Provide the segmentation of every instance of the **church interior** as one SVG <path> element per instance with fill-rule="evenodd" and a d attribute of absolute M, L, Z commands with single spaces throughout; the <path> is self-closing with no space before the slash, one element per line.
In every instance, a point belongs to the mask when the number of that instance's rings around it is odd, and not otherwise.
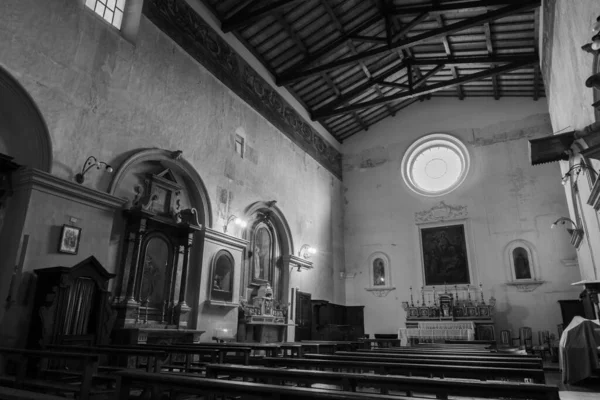
<path fill-rule="evenodd" d="M 0 302 L 0 399 L 251 399 L 316 399 L 491 398 L 586 400 L 600 397 L 600 2 L 596 0 L 1 0 L 0 5 Z"/>

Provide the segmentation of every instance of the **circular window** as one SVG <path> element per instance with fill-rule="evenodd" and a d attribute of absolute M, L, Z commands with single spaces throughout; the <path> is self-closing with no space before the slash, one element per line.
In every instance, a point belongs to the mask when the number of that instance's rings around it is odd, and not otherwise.
<path fill-rule="evenodd" d="M 406 183 L 414 192 L 426 196 L 437 196 L 449 193 L 460 185 L 464 180 L 467 174 L 469 166 L 469 154 L 464 144 L 452 136 L 445 134 L 431 134 L 417 140 L 409 148 L 402 159 L 402 175 Z"/>

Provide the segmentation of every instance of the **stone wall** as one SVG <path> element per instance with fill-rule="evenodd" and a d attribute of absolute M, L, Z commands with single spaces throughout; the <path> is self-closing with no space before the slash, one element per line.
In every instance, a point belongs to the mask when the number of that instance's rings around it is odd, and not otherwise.
<path fill-rule="evenodd" d="M 19 81 L 37 104 L 50 132 L 53 158 L 52 174 L 71 181 L 89 156 L 93 155 L 117 168 L 130 154 L 141 148 L 158 148 L 183 151 L 183 157 L 196 168 L 211 196 L 213 229 L 220 229 L 228 215 L 239 213 L 256 201 L 276 200 L 290 226 L 296 251 L 306 242 L 320 249 L 313 259 L 313 270 L 292 273 L 290 287 L 298 287 L 316 298 L 344 302 L 344 285 L 338 278 L 343 267 L 342 189 L 341 182 L 321 166 L 187 55 L 143 16 L 136 43 L 127 42 L 118 32 L 76 1 L 52 0 L 7 0 L 0 3 L 0 65 Z M 41 246 L 37 259 L 54 251 L 49 233 L 70 216 L 85 220 L 85 215 L 54 215 L 46 220 L 42 214 L 29 234 L 49 243 Z M 87 175 L 84 185 L 106 192 L 112 176 L 93 168 Z M 103 245 L 95 248 L 95 254 L 109 271 L 115 270 L 119 254 Z M 235 152 L 235 133 L 242 135 L 246 142 L 244 159 Z M 71 266 L 92 254 L 83 251 L 61 264 Z M 207 282 L 190 282 L 190 287 L 199 287 Z M 82 241 L 91 239 L 83 233 Z M 81 249 L 91 248 L 87 242 Z M 9 132 L 15 137 L 21 132 Z M 32 269 L 26 262 L 24 269 Z"/>
<path fill-rule="evenodd" d="M 565 265 L 561 260 L 575 259 L 575 252 L 564 229 L 551 230 L 550 226 L 555 219 L 568 213 L 558 165 L 552 164 L 532 167 L 529 160 L 528 139 L 551 134 L 546 102 L 529 99 L 465 99 L 435 99 L 419 103 L 370 129 L 368 135 L 357 135 L 344 143 L 344 178 L 345 194 L 346 298 L 349 305 L 365 305 L 365 332 L 370 333 L 392 333 L 405 324 L 406 317 L 400 303 L 410 300 L 409 287 L 413 287 L 416 303 L 422 284 L 422 266 L 418 227 L 415 223 L 415 213 L 431 209 L 442 201 L 449 206 L 467 206 L 466 230 L 473 285 L 482 284 L 487 300 L 491 294 L 497 299 L 496 334 L 502 329 L 511 329 L 516 337 L 518 327 L 529 326 L 535 331 L 543 329 L 556 333 L 556 325 L 561 322 L 560 310 L 556 300 L 577 298 L 577 290 L 569 285 L 580 277 L 577 268 Z M 472 164 L 465 181 L 455 191 L 440 197 L 424 197 L 416 194 L 407 187 L 401 175 L 401 163 L 404 153 L 413 141 L 427 134 L 437 132 L 449 133 L 459 138 L 467 146 Z M 507 244 L 519 238 L 533 244 L 539 259 L 540 277 L 545 283 L 530 292 L 519 291 L 516 286 L 505 285 L 510 276 L 505 257 Z M 390 256 L 393 284 L 397 288 L 385 297 L 376 297 L 365 289 L 369 283 L 368 257 L 377 250 Z"/>

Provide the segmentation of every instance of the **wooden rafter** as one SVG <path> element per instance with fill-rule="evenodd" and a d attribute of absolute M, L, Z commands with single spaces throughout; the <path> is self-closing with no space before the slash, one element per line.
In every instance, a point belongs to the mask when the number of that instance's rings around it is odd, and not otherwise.
<path fill-rule="evenodd" d="M 491 30 L 491 26 L 490 23 L 485 23 L 483 26 L 486 39 L 486 45 L 489 57 L 493 57 L 495 53 L 493 45 Z M 492 78 L 492 83 L 494 95 L 494 100 L 499 100 L 500 96 L 500 92 L 498 82 L 498 75 L 494 75 Z"/>
<path fill-rule="evenodd" d="M 541 0 L 524 0 L 518 4 L 515 4 L 482 14 L 474 17 L 468 18 L 441 28 L 434 29 L 393 43 L 391 47 L 399 49 L 405 48 L 429 41 L 488 22 L 511 15 L 538 7 Z M 386 53 L 390 50 L 390 46 L 381 46 L 376 48 L 354 55 L 306 70 L 299 71 L 293 70 L 280 74 L 276 79 L 277 85 L 281 86 L 285 85 L 334 69 L 379 55 Z"/>
<path fill-rule="evenodd" d="M 334 109 L 325 109 L 313 112 L 311 117 L 315 120 L 321 120 L 333 116 L 376 106 L 384 103 L 418 96 L 436 91 L 457 85 L 488 78 L 501 73 L 505 73 L 523 68 L 537 63 L 537 60 L 531 60 L 528 62 L 519 62 L 491 68 L 483 71 L 459 77 L 458 79 L 452 79 L 415 90 L 401 92 L 393 95 L 353 104 L 346 107 Z"/>
<path fill-rule="evenodd" d="M 403 26 L 396 32 L 394 34 L 391 39 L 390 44 L 389 42 L 390 47 L 396 42 L 402 39 L 405 34 L 427 18 L 430 15 L 427 13 L 422 13 L 409 22 Z"/>
<path fill-rule="evenodd" d="M 223 21 L 221 27 L 222 31 L 226 33 L 236 30 L 254 23 L 268 15 L 278 12 L 286 8 L 302 2 L 304 0 L 280 0 L 252 11 L 247 10 L 251 5 L 241 10 L 229 18 Z"/>
<path fill-rule="evenodd" d="M 522 3 L 522 0 L 489 0 L 469 1 L 459 2 L 443 3 L 434 0 L 430 5 L 420 6 L 397 6 L 390 9 L 391 13 L 402 15 L 412 15 L 426 13 L 442 13 L 450 11 L 475 11 L 483 9 L 486 9 L 491 6 L 499 6 L 516 5 Z"/>
<path fill-rule="evenodd" d="M 287 71 L 291 71 L 300 70 L 309 66 L 323 59 L 347 43 L 355 35 L 368 28 L 377 22 L 381 20 L 381 16 L 377 15 L 377 14 L 366 19 L 366 20 L 347 32 L 346 34 L 339 37 L 311 54 L 306 58 L 288 68 Z"/>
<path fill-rule="evenodd" d="M 459 65 L 492 64 L 503 64 L 512 62 L 525 61 L 531 60 L 533 58 L 537 59 L 537 53 L 522 53 L 524 54 L 497 56 L 485 56 L 463 57 L 450 57 L 446 58 L 438 57 L 415 59 L 410 60 L 411 64 L 423 66 L 443 63 L 447 65 Z"/>

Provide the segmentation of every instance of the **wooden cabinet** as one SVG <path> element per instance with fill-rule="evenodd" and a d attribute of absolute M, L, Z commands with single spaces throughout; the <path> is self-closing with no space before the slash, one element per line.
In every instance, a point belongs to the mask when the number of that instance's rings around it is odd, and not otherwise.
<path fill-rule="evenodd" d="M 355 340 L 364 335 L 364 317 L 363 312 L 364 306 L 345 306 L 334 304 L 324 300 L 312 300 L 312 332 L 311 336 L 312 340 L 330 340 L 334 341 L 351 340 Z"/>

